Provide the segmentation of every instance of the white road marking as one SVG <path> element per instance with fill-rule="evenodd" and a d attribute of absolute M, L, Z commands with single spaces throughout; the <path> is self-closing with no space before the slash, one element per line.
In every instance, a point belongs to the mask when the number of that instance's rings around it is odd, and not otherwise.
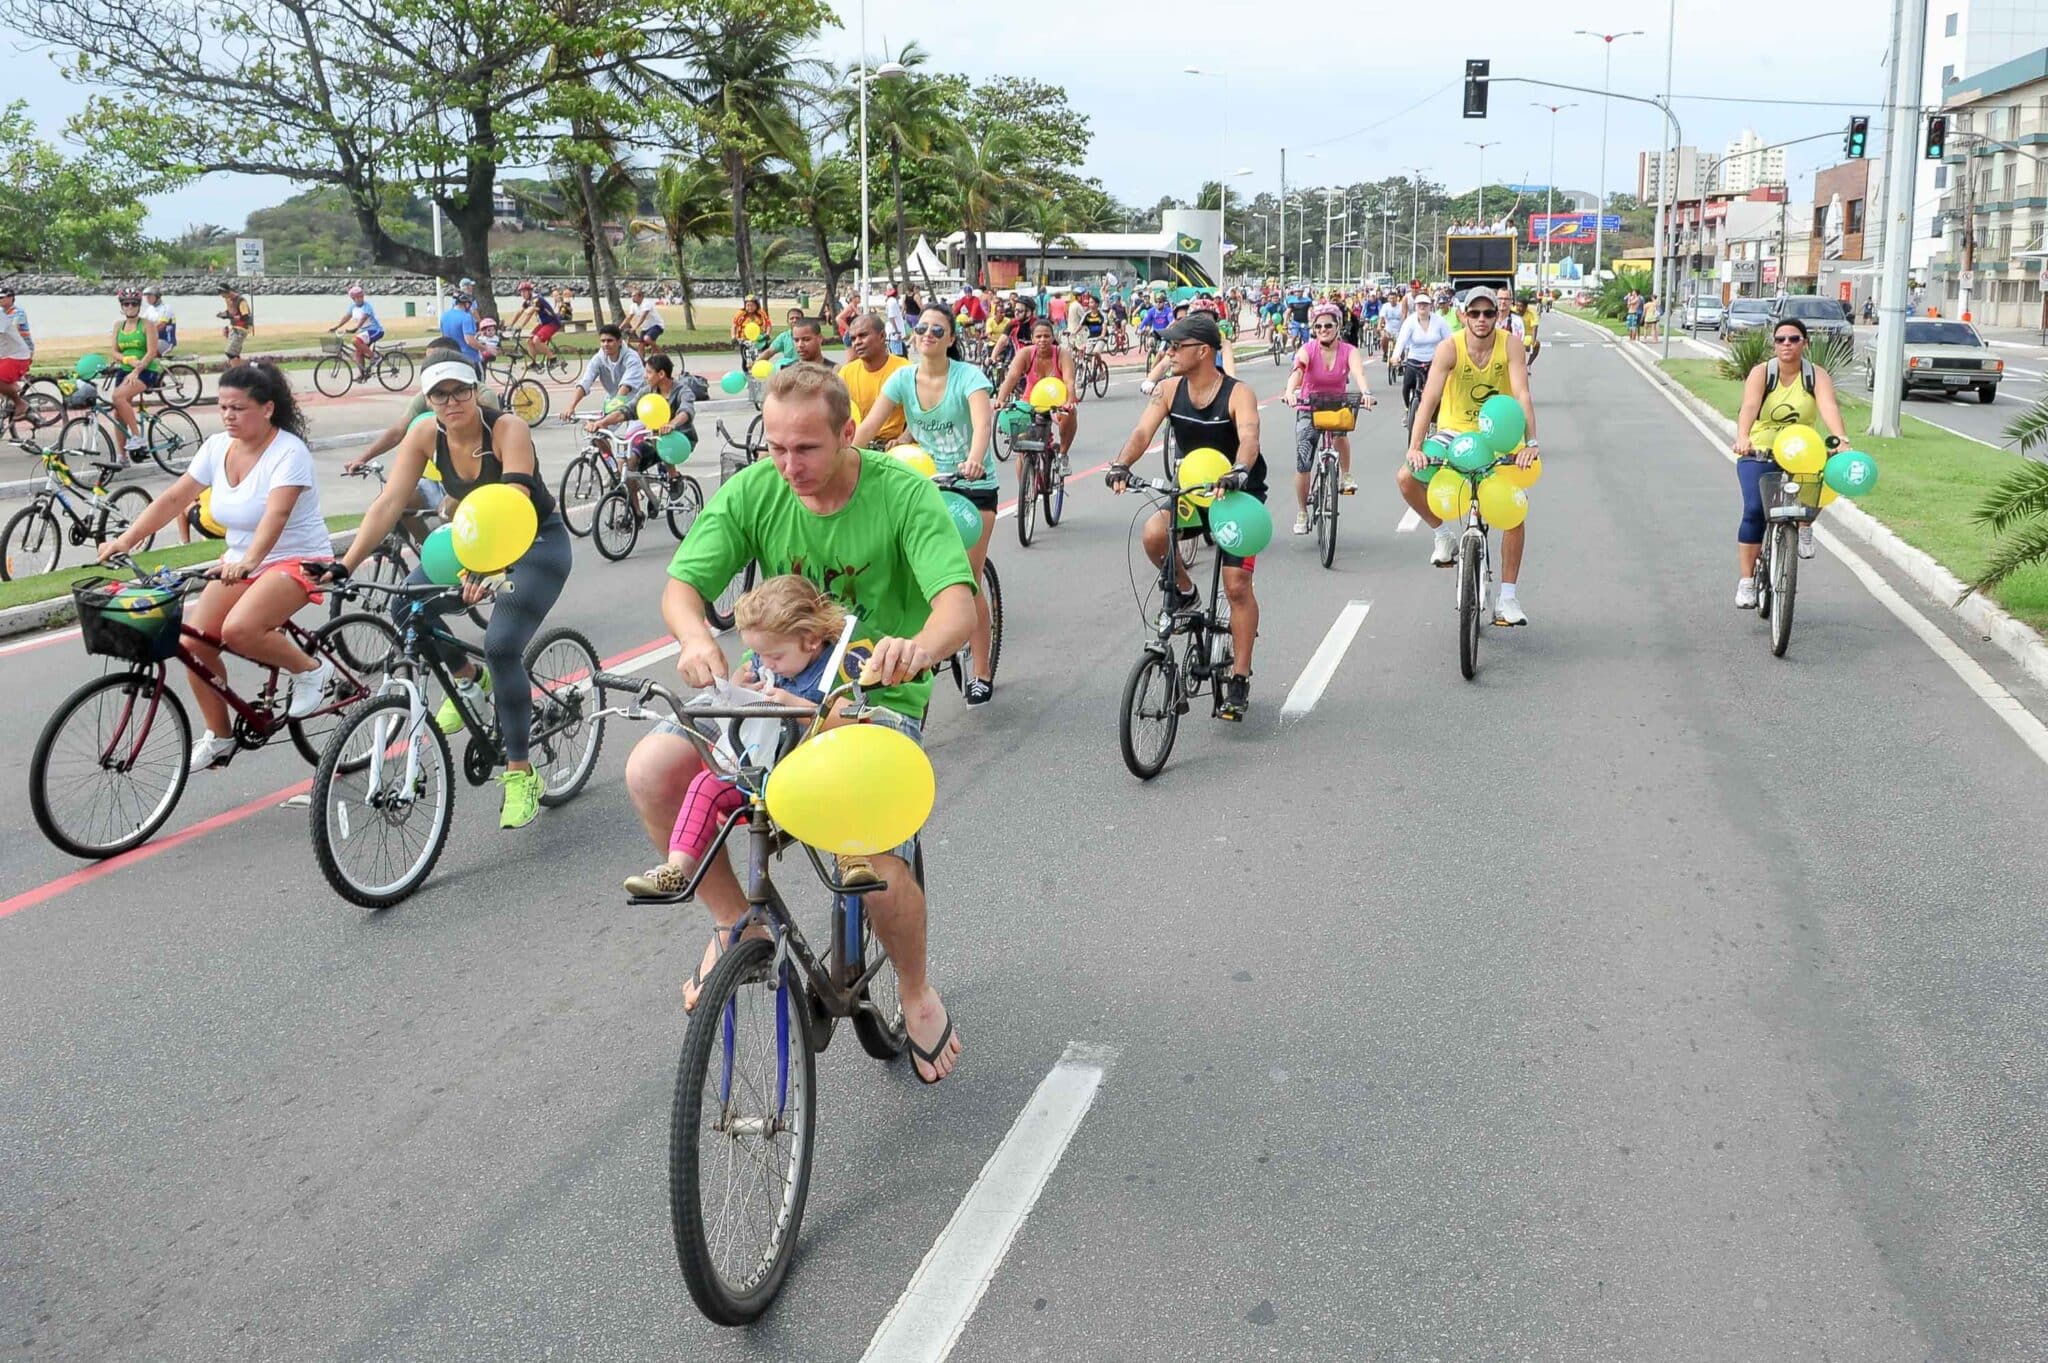
<path fill-rule="evenodd" d="M 1888 584 L 1871 565 L 1824 526 L 1816 526 L 1816 539 L 1844 562 L 1875 599 L 1927 645 L 2044 763 L 2048 763 L 2048 727 L 1929 619 Z M 1720 436 L 1651 376 L 1644 374 L 1651 387 L 1731 463 L 1735 458 Z"/>
<path fill-rule="evenodd" d="M 1421 515 L 1412 508 L 1408 508 L 1397 525 L 1397 532 L 1412 532 L 1422 524 Z"/>
<path fill-rule="evenodd" d="M 1070 1045 L 1033 1095 L 925 1257 L 905 1291 L 881 1323 L 862 1357 L 863 1363 L 939 1363 L 948 1356 L 1089 1108 L 1115 1052 Z"/>
<path fill-rule="evenodd" d="M 1343 608 L 1289 692 L 1281 708 L 1281 719 L 1300 718 L 1310 713 L 1318 702 L 1362 625 L 1371 607 L 1371 601 L 1352 600 Z"/>
<path fill-rule="evenodd" d="M 27 651 L 79 636 L 80 631 L 76 626 L 63 630 L 35 635 L 30 638 L 0 646 L 0 656 Z"/>

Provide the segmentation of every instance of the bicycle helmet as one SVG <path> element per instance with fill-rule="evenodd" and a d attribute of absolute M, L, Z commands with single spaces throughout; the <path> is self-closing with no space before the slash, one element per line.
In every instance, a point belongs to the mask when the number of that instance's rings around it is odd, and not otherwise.
<path fill-rule="evenodd" d="M 139 292 L 131 288 L 122 290 L 117 295 L 118 305 L 125 306 L 133 305 L 140 306 L 142 299 Z"/>
<path fill-rule="evenodd" d="M 145 287 L 142 291 L 143 297 L 147 300 L 154 300 L 162 298 L 162 289 L 158 286 L 153 284 Z"/>
<path fill-rule="evenodd" d="M 523 293 L 530 293 L 536 291 L 536 284 L 531 279 L 523 280 L 517 285 L 516 292 Z"/>
<path fill-rule="evenodd" d="M 1309 319 L 1311 324 L 1322 318 L 1327 317 L 1334 321 L 1341 321 L 1341 309 L 1334 303 L 1325 301 L 1314 305 L 1310 310 Z"/>
<path fill-rule="evenodd" d="M 346 291 L 346 295 L 352 300 L 360 302 L 365 298 L 365 292 L 361 284 L 351 284 Z"/>
<path fill-rule="evenodd" d="M 498 328 L 498 321 L 493 318 L 482 318 L 478 324 L 478 332 L 495 333 Z"/>

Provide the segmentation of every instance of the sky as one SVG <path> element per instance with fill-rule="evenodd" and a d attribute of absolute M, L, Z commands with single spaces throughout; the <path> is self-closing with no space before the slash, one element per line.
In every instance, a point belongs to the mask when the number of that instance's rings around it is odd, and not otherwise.
<path fill-rule="evenodd" d="M 1600 180 L 1602 42 L 1572 30 L 1647 30 L 1614 43 L 1613 91 L 1651 97 L 1664 87 L 1668 7 L 1584 0 L 1550 11 L 1515 0 L 1464 0 L 1453 24 L 1433 5 L 1336 4 L 1305 12 L 1259 0 L 1040 0 L 1005 8 L 998 24 L 987 6 L 951 0 L 866 0 L 867 48 L 876 59 L 914 39 L 931 52 L 933 68 L 978 77 L 1013 73 L 1063 85 L 1095 133 L 1083 169 L 1126 203 L 1149 204 L 1166 193 L 1190 199 L 1201 181 L 1247 168 L 1232 186 L 1246 196 L 1278 191 L 1281 147 L 1286 145 L 1289 186 L 1353 183 L 1417 170 L 1459 192 L 1478 183 L 1482 141 L 1489 183 L 1546 182 L 1553 116 L 1533 103 L 1577 104 L 1555 116 L 1556 181 L 1561 187 L 1596 191 Z M 1716 155 L 1745 127 L 1771 142 L 1841 129 L 1852 112 L 1873 117 L 1872 153 L 1880 153 L 1887 27 L 1874 0 L 1855 0 L 1873 22 L 1846 25 L 1835 7 L 1787 5 L 1780 0 L 1681 0 L 1676 5 L 1673 88 L 1685 143 Z M 150 231 L 167 237 L 200 220 L 238 227 L 250 211 L 279 202 L 299 187 L 281 181 L 218 175 L 151 202 Z M 86 95 L 56 75 L 46 57 L 22 51 L 6 62 L 16 90 L 53 140 Z M 1655 108 L 1612 102 L 1606 180 L 1609 193 L 1634 191 L 1637 153 L 1661 145 L 1663 118 Z M 1487 120 L 1459 117 L 1464 60 L 1490 58 L 1494 74 L 1591 87 L 1591 94 L 1520 85 L 1494 85 Z M 850 62 L 859 51 L 859 0 L 836 0 L 845 28 L 825 34 L 818 56 Z M 1829 138 L 1788 149 L 1792 180 L 1839 160 L 1840 141 Z M 1706 97 L 1837 102 L 1811 105 L 1709 101 Z M 1190 64 L 1219 76 L 1185 75 Z"/>

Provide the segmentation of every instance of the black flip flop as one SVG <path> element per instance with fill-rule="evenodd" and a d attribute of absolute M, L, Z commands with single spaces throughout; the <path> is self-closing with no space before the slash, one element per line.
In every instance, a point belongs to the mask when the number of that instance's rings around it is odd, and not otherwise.
<path fill-rule="evenodd" d="M 946 1024 L 933 1049 L 928 1051 L 909 1036 L 906 1024 L 905 1038 L 915 1061 L 921 1061 L 934 1071 L 935 1077 L 927 1079 L 913 1062 L 913 1072 L 921 1084 L 936 1085 L 944 1079 L 945 1075 L 937 1073 L 937 1062 L 944 1054 L 948 1044 L 954 1035 L 954 1026 L 948 1013 Z"/>

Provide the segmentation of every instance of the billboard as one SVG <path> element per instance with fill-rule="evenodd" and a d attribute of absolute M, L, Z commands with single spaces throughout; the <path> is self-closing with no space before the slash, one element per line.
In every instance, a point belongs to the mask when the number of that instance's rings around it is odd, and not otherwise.
<path fill-rule="evenodd" d="M 1569 213 L 1565 214 L 1532 214 L 1529 219 L 1528 240 L 1533 245 L 1547 240 L 1553 243 L 1589 241 L 1596 236 L 1596 222 L 1600 232 L 1615 233 L 1621 231 L 1622 221 L 1618 214 Z"/>
<path fill-rule="evenodd" d="M 265 255 L 263 238 L 235 238 L 236 274 L 243 276 L 262 276 L 265 272 Z"/>

